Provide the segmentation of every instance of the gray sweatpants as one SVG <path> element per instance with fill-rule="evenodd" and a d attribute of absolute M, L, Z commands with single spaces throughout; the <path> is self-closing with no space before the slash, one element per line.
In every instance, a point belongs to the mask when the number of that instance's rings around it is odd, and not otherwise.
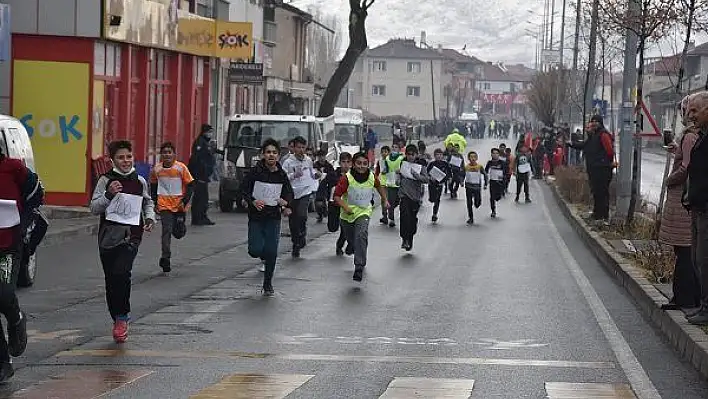
<path fill-rule="evenodd" d="M 370 219 L 368 216 L 361 216 L 352 223 L 346 221 L 342 219 L 341 222 L 341 229 L 349 244 L 354 246 L 354 260 L 355 270 L 361 270 L 365 267 L 367 262 L 368 240 L 368 230 Z"/>
<path fill-rule="evenodd" d="M 694 210 L 691 212 L 692 218 L 692 252 L 693 263 L 699 277 L 701 289 L 701 304 L 704 311 L 708 311 L 708 211 L 698 211 Z"/>
<path fill-rule="evenodd" d="M 161 258 L 170 259 L 171 257 L 171 243 L 175 214 L 169 211 L 160 211 L 160 215 L 162 228 L 161 235 L 161 247 L 162 253 Z"/>

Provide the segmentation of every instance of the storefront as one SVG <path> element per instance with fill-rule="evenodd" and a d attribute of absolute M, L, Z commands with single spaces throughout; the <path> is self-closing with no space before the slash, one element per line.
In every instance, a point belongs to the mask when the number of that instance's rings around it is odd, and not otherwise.
<path fill-rule="evenodd" d="M 220 58 L 239 59 L 252 53 L 251 43 L 243 38 L 250 37 L 251 24 L 216 21 L 173 10 L 163 3 L 133 0 L 118 0 L 105 2 L 107 20 L 104 30 L 104 40 L 75 37 L 46 36 L 13 34 L 12 114 L 21 119 L 31 133 L 36 161 L 48 193 L 47 203 L 59 205 L 86 205 L 96 177 L 107 169 L 107 144 L 114 140 L 125 139 L 133 143 L 137 170 L 144 176 L 158 159 L 160 145 L 167 140 L 176 144 L 179 157 L 186 161 L 201 124 L 209 122 L 211 76 L 209 67 Z M 146 23 L 151 24 L 152 35 L 139 35 Z M 115 19 L 115 14 L 131 7 L 133 11 Z M 112 10 L 117 4 L 125 8 Z"/>
<path fill-rule="evenodd" d="M 263 103 L 263 84 L 264 80 L 262 63 L 252 63 L 232 62 L 229 69 L 229 75 L 228 80 L 229 88 L 226 102 L 229 106 L 228 115 L 236 114 L 258 113 L 259 105 Z"/>

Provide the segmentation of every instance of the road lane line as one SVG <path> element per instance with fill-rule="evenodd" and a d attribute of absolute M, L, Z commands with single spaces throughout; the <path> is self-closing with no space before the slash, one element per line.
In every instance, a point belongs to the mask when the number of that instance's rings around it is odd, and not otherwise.
<path fill-rule="evenodd" d="M 389 384 L 385 392 L 378 399 L 399 399 L 422 398 L 433 398 L 468 399 L 472 393 L 476 381 L 468 379 L 451 379 L 429 378 L 407 377 L 395 377 Z"/>
<path fill-rule="evenodd" d="M 179 358 L 258 359 L 265 359 L 295 361 L 348 362 L 377 363 L 445 364 L 458 365 L 493 365 L 519 367 L 579 368 L 594 369 L 613 369 L 617 366 L 612 362 L 529 359 L 507 358 L 483 358 L 474 357 L 468 358 L 450 357 L 414 356 L 376 356 L 309 354 L 278 354 L 229 351 L 172 351 L 116 349 L 79 349 L 58 352 L 55 357 L 112 357 Z"/>
<path fill-rule="evenodd" d="M 186 318 L 179 324 L 198 324 L 203 322 L 207 320 L 216 314 L 222 311 L 226 308 L 234 304 L 237 301 L 226 301 L 224 302 L 220 302 L 210 306 L 202 311 L 202 312 Z"/>
<path fill-rule="evenodd" d="M 582 383 L 569 383 L 547 382 L 545 388 L 548 399 L 637 399 L 629 385 L 625 384 Z"/>
<path fill-rule="evenodd" d="M 10 398 L 23 399 L 44 399 L 48 398 L 93 399 L 101 398 L 140 379 L 152 374 L 153 370 L 127 370 L 104 369 L 100 370 L 85 370 L 69 372 L 57 376 L 33 386 L 12 393 Z"/>
<path fill-rule="evenodd" d="M 660 395 L 615 323 L 602 301 L 563 240 L 550 214 L 542 188 L 538 191 L 542 198 L 542 205 L 545 216 L 548 221 L 553 238 L 568 269 L 576 282 L 589 305 L 598 324 L 602 330 L 630 384 L 639 399 L 661 399 Z"/>
<path fill-rule="evenodd" d="M 310 380 L 315 375 L 279 374 L 235 374 L 226 377 L 220 382 L 204 389 L 195 395 L 190 396 L 190 399 L 246 399 L 265 398 L 276 399 L 284 398 Z"/>

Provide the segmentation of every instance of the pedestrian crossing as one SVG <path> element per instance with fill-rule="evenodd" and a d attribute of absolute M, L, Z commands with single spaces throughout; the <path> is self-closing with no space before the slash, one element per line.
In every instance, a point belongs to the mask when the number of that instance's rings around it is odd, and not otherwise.
<path fill-rule="evenodd" d="M 116 396 L 125 397 L 145 397 L 131 391 L 131 386 L 139 380 L 144 392 L 151 392 L 150 386 L 154 386 L 158 396 L 166 392 L 162 382 L 164 377 L 159 370 L 134 369 L 122 370 L 97 368 L 89 370 L 78 370 L 62 373 L 36 385 L 8 394 L 0 393 L 1 398 L 26 399 L 51 398 L 58 399 L 92 399 Z M 200 389 L 189 388 L 193 392 L 178 394 L 170 394 L 170 397 L 186 397 L 193 399 L 283 399 L 294 393 L 299 397 L 310 397 L 315 392 L 319 393 L 318 397 L 328 397 L 321 387 L 314 391 L 306 385 L 318 377 L 312 374 L 234 373 L 224 376 L 217 382 Z M 386 383 L 365 397 L 384 399 L 428 399 L 443 398 L 450 399 L 487 398 L 484 393 L 475 391 L 478 386 L 483 390 L 497 387 L 491 387 L 483 380 L 397 376 L 389 379 Z M 543 391 L 546 399 L 632 399 L 637 398 L 629 385 L 621 383 L 590 383 L 546 382 L 543 386 L 539 385 L 537 389 Z M 332 389 L 351 383 L 352 388 L 361 381 L 351 376 L 349 382 L 339 382 Z M 495 395 L 494 397 L 515 398 L 519 397 L 517 393 L 506 391 L 503 396 Z"/>

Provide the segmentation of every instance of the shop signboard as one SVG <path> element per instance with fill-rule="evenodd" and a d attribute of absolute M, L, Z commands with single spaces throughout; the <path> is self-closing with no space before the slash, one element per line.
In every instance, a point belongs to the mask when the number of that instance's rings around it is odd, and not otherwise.
<path fill-rule="evenodd" d="M 196 55 L 230 59 L 244 61 L 250 60 L 253 56 L 252 23 L 240 22 L 231 22 L 199 18 L 192 14 L 180 12 L 180 17 L 178 23 L 178 41 L 177 50 L 183 52 Z"/>
<path fill-rule="evenodd" d="M 235 62 L 230 64 L 229 73 L 229 81 L 233 83 L 255 83 L 260 84 L 264 81 L 263 74 L 263 63 L 245 63 Z"/>
<path fill-rule="evenodd" d="M 14 89 L 12 101 L 12 114 L 22 122 L 31 138 L 37 170 L 41 172 L 43 182 L 48 192 L 73 193 L 82 193 L 86 192 L 88 138 L 89 89 L 90 69 L 88 63 L 57 62 L 15 60 L 13 66 L 13 86 L 22 90 Z"/>
<path fill-rule="evenodd" d="M 0 4 L 0 62 L 10 60 L 10 48 L 11 36 L 10 13 L 10 6 L 5 4 Z"/>
<path fill-rule="evenodd" d="M 104 0 L 104 25 L 103 29 L 104 37 L 111 40 L 136 44 L 148 47 L 154 47 L 166 49 L 175 49 L 177 44 L 177 23 L 176 12 L 177 2 L 169 0 Z"/>

